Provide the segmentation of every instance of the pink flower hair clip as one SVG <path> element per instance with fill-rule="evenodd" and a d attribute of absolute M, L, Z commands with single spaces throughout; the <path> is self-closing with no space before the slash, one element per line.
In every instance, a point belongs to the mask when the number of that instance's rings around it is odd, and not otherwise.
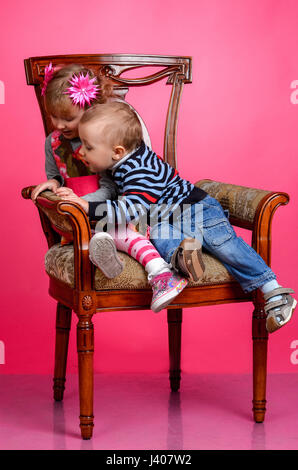
<path fill-rule="evenodd" d="M 43 83 L 43 87 L 41 93 L 42 96 L 45 96 L 46 89 L 48 84 L 52 79 L 55 71 L 53 66 L 51 62 L 49 65 L 45 67 L 44 79 Z"/>
<path fill-rule="evenodd" d="M 91 101 L 95 99 L 99 92 L 98 90 L 99 86 L 94 84 L 94 81 L 96 81 L 96 77 L 90 79 L 88 72 L 85 77 L 81 72 L 79 76 L 74 74 L 72 78 L 69 82 L 72 86 L 68 88 L 65 94 L 69 94 L 72 100 L 75 105 L 79 104 L 79 106 L 83 108 L 86 103 L 91 104 Z"/>

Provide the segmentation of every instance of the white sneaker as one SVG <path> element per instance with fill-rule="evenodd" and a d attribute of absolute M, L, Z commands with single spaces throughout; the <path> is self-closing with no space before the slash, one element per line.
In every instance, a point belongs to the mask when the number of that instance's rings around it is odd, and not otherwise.
<path fill-rule="evenodd" d="M 112 236 L 105 232 L 98 232 L 90 239 L 89 250 L 89 257 L 93 264 L 97 266 L 103 273 L 106 277 L 111 279 L 120 275 L 123 269 L 124 265 L 118 255 L 116 247 Z"/>

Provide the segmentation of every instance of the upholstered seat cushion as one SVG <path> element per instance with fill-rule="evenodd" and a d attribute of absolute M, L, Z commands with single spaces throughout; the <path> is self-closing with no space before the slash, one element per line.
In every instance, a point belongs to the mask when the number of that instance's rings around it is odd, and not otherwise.
<path fill-rule="evenodd" d="M 125 264 L 125 268 L 119 276 L 113 279 L 107 279 L 99 269 L 95 269 L 95 290 L 118 289 L 137 289 L 150 288 L 147 279 L 146 273 L 143 267 L 131 257 L 125 253 L 119 252 L 119 255 Z M 73 287 L 74 285 L 74 254 L 73 245 L 68 245 L 62 246 L 58 243 L 50 248 L 45 257 L 45 267 L 46 271 L 50 276 L 58 279 Z M 191 283 L 188 285 L 217 284 L 232 281 L 233 279 L 224 266 L 216 259 L 207 253 L 203 253 L 203 258 L 206 268 L 204 275 L 197 283 Z"/>

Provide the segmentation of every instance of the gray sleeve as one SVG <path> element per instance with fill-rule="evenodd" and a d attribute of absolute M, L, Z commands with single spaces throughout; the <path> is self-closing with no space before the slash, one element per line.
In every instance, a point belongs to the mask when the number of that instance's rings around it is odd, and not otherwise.
<path fill-rule="evenodd" d="M 47 178 L 48 179 L 57 179 L 60 183 L 62 186 L 64 183 L 64 179 L 61 175 L 58 169 L 55 161 L 51 144 L 51 134 L 46 138 L 45 145 L 45 170 Z"/>
<path fill-rule="evenodd" d="M 104 171 L 101 175 L 100 182 L 100 188 L 96 191 L 83 196 L 83 200 L 84 199 L 89 202 L 102 202 L 108 200 L 113 200 L 117 198 L 118 194 L 117 186 L 110 177 L 105 174 L 105 172 Z"/>

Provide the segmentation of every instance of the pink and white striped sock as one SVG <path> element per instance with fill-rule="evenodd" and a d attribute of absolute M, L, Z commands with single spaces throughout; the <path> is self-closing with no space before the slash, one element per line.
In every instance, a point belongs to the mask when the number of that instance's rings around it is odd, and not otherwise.
<path fill-rule="evenodd" d="M 169 266 L 161 256 L 156 249 L 148 239 L 135 230 L 128 226 L 123 231 L 119 228 L 114 237 L 114 241 L 117 249 L 126 253 L 131 256 L 143 266 L 148 274 L 148 280 L 150 280 L 157 275 L 166 272 L 171 272 Z"/>

